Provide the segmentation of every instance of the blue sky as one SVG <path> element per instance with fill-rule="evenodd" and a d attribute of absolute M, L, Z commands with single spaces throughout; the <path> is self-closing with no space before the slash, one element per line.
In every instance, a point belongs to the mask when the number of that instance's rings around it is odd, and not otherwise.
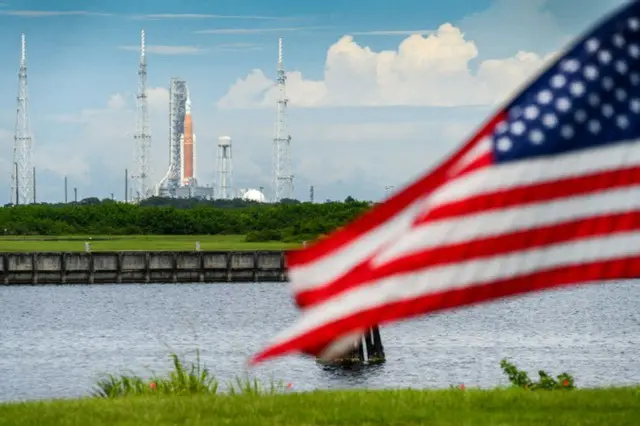
<path fill-rule="evenodd" d="M 246 1 L 162 0 L 107 2 L 25 0 L 0 2 L 0 35 L 4 41 L 0 50 L 0 79 L 3 83 L 0 100 L 0 199 L 8 201 L 21 32 L 26 32 L 32 131 L 34 135 L 39 199 L 52 202 L 63 198 L 63 177 L 68 174 L 71 187 L 77 186 L 79 195 L 123 198 L 123 169 L 132 167 L 139 33 L 142 28 L 147 33 L 153 166 L 156 181 L 167 169 L 168 125 L 167 88 L 172 75 L 187 79 L 192 95 L 194 124 L 198 143 L 198 179 L 211 184 L 215 177 L 215 144 L 218 136 L 227 134 L 233 137 L 235 183 L 238 188 L 271 186 L 271 143 L 275 110 L 272 86 L 275 74 L 277 37 L 285 37 L 285 64 L 289 74 L 290 117 L 296 196 L 305 200 L 309 185 L 315 185 L 316 199 L 342 199 L 348 195 L 370 199 L 383 197 L 385 185 L 401 186 L 434 164 L 466 137 L 496 106 L 564 44 L 624 0 L 581 0 L 578 8 L 576 0 L 455 0 L 443 1 L 407 0 L 355 2 Z"/>

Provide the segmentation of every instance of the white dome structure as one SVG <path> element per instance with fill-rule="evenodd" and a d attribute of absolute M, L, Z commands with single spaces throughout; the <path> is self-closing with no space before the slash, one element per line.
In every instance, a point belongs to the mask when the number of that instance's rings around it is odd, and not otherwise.
<path fill-rule="evenodd" d="M 265 196 L 260 190 L 256 189 L 248 189 L 245 191 L 243 191 L 242 198 L 243 200 L 263 203 L 267 200 Z"/>

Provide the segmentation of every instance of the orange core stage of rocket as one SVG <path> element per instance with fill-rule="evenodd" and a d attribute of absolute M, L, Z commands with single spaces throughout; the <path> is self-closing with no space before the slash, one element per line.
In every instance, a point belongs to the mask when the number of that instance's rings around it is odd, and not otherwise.
<path fill-rule="evenodd" d="M 185 108 L 184 130 L 183 137 L 183 181 L 186 183 L 191 181 L 194 177 L 194 143 L 193 126 L 191 114 L 191 102 L 189 97 L 187 97 Z"/>

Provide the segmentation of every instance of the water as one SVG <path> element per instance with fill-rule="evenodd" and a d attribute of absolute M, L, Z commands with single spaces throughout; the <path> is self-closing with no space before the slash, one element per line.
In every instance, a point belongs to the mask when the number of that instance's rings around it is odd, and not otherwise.
<path fill-rule="evenodd" d="M 170 366 L 167 356 L 172 349 L 182 354 L 200 347 L 204 361 L 223 382 L 245 373 L 245 361 L 270 338 L 297 318 L 286 284 L 169 284 L 151 285 L 36 286 L 0 287 L 0 400 L 13 400 L 86 396 L 101 373 L 166 371 Z M 533 374 L 541 368 L 556 374 L 566 370 L 575 375 L 579 387 L 640 383 L 640 282 L 628 282 L 557 290 L 460 310 L 383 327 L 381 331 L 388 363 L 374 368 L 343 372 L 326 369 L 307 358 L 289 357 L 270 362 L 249 371 L 252 375 L 267 380 L 272 377 L 292 384 L 292 390 L 346 388 L 446 387 L 463 383 L 467 386 L 489 387 L 506 383 L 498 364 L 505 356 Z"/>

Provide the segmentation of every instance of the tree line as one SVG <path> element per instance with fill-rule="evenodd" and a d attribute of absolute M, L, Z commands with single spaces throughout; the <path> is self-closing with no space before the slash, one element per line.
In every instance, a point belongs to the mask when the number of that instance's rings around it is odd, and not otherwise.
<path fill-rule="evenodd" d="M 109 200 L 87 199 L 77 203 L 57 204 L 38 204 L 0 207 L 0 230 L 6 235 L 170 235 L 244 234 L 248 241 L 292 241 L 310 240 L 344 225 L 370 208 L 372 203 L 354 200 L 350 197 L 343 202 L 308 203 L 291 200 L 275 204 L 262 204 L 237 200 L 224 201 L 219 203 L 209 201 L 161 199 L 151 199 L 138 205 L 117 202 Z"/>

